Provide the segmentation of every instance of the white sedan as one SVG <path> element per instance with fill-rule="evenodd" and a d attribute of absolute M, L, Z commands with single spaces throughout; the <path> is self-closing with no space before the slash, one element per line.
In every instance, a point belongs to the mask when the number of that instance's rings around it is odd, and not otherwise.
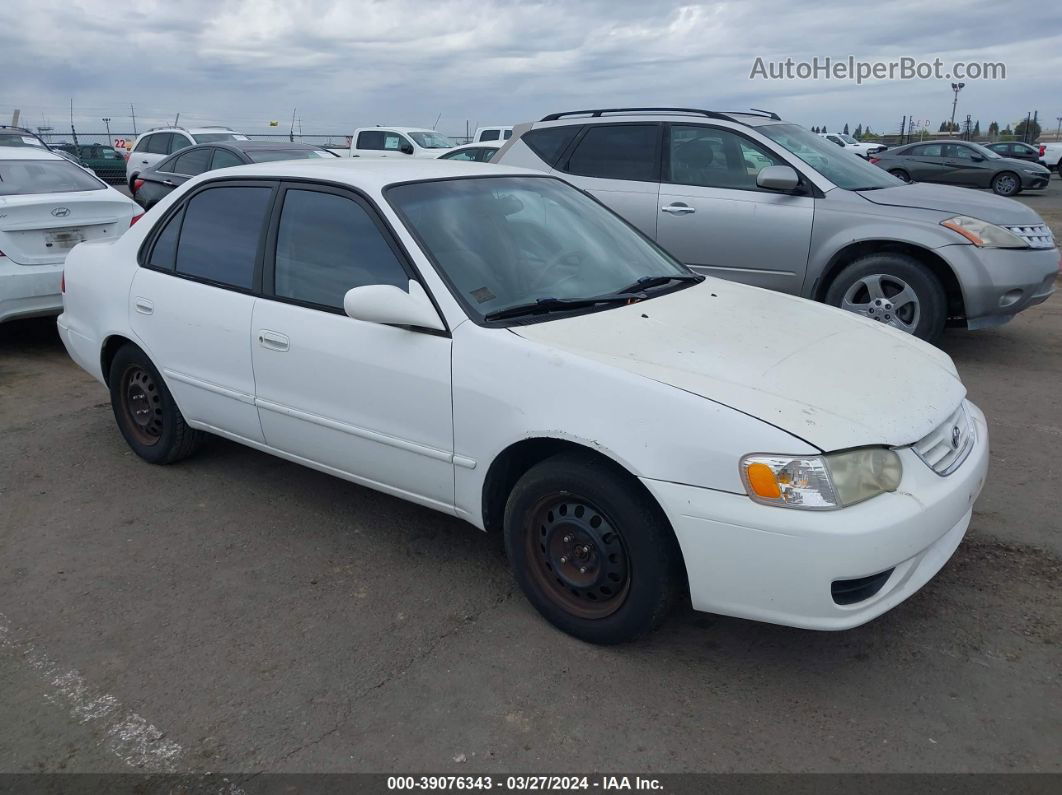
<path fill-rule="evenodd" d="M 808 628 L 843 629 L 869 621 L 913 594 L 943 566 L 963 538 L 987 471 L 988 439 L 984 415 L 969 402 L 949 356 L 919 340 L 845 312 L 786 295 L 695 275 L 591 197 L 552 177 L 509 167 L 440 161 L 279 161 L 209 172 L 180 186 L 116 243 L 76 247 L 67 261 L 61 335 L 74 360 L 109 388 L 117 426 L 134 452 L 151 463 L 171 463 L 190 455 L 212 433 L 501 532 L 517 579 L 530 601 L 553 624 L 585 640 L 609 644 L 633 638 L 657 625 L 686 587 L 696 609 Z"/>
<path fill-rule="evenodd" d="M 480 162 L 489 162 L 503 145 L 505 141 L 484 141 L 482 142 L 470 143 L 455 147 L 440 155 L 438 159 Z"/>
<path fill-rule="evenodd" d="M 70 249 L 85 240 L 113 240 L 121 235 L 141 213 L 137 205 L 79 166 L 43 148 L 26 147 L 0 147 L 0 322 L 20 317 L 58 314 L 62 308 L 60 289 L 62 265 Z"/>

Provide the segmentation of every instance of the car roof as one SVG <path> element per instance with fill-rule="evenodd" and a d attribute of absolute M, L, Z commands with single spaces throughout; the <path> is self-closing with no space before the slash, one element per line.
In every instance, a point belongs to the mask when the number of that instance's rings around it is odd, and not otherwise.
<path fill-rule="evenodd" d="M 69 162 L 64 158 L 44 148 L 33 146 L 18 147 L 0 146 L 0 159 L 5 160 L 57 160 L 65 162 Z"/>
<path fill-rule="evenodd" d="M 317 158 L 304 160 L 280 161 L 234 167 L 206 172 L 197 179 L 216 178 L 220 176 L 245 177 L 310 179 L 344 184 L 369 191 L 379 191 L 391 184 L 410 181 L 425 181 L 466 177 L 503 176 L 522 176 L 543 177 L 543 173 L 537 170 L 464 161 L 444 160 L 431 158 L 400 160 L 380 159 Z"/>

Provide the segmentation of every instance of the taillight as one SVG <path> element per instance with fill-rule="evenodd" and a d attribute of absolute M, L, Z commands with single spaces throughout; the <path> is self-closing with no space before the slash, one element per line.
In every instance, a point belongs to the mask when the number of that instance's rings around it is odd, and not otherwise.
<path fill-rule="evenodd" d="M 60 289 L 62 294 L 65 295 L 66 290 L 65 289 L 65 270 L 61 274 L 61 280 Z"/>
<path fill-rule="evenodd" d="M 1042 145 L 1039 145 L 1038 155 L 1039 157 L 1043 157 L 1045 155 L 1046 147 L 1044 144 L 1040 144 Z"/>
<path fill-rule="evenodd" d="M 868 161 L 872 164 L 876 164 L 880 162 L 880 158 L 870 157 Z"/>
<path fill-rule="evenodd" d="M 133 183 L 133 193 L 135 193 L 141 188 L 144 183 L 144 179 L 135 179 Z"/>
<path fill-rule="evenodd" d="M 143 217 L 144 213 L 140 213 L 135 215 L 131 218 L 129 226 L 132 227 L 139 220 Z"/>

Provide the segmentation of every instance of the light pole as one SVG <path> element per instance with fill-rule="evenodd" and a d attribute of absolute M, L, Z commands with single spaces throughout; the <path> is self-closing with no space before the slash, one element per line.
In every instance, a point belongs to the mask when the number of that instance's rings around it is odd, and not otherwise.
<path fill-rule="evenodd" d="M 951 83 L 951 87 L 954 93 L 953 105 L 949 127 L 949 134 L 953 132 L 954 128 L 954 122 L 958 96 L 960 91 L 965 87 L 965 83 L 959 82 L 961 83 Z"/>
<path fill-rule="evenodd" d="M 1056 130 L 1056 141 L 1062 140 L 1062 115 L 1055 118 L 1058 122 L 1058 127 Z"/>
<path fill-rule="evenodd" d="M 108 145 L 110 145 L 111 139 L 111 135 L 109 127 L 109 123 L 112 118 L 106 117 L 102 118 L 102 120 L 105 124 L 106 128 Z"/>

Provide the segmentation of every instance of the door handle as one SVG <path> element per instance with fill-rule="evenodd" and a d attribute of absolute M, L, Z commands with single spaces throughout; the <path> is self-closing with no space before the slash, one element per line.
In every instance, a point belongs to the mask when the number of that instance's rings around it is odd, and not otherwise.
<path fill-rule="evenodd" d="M 674 215 L 685 215 L 694 213 L 696 209 L 684 203 L 678 202 L 668 205 L 662 206 L 660 211 Z"/>
<path fill-rule="evenodd" d="M 141 163 L 147 165 L 149 161 L 145 160 L 142 160 Z"/>
<path fill-rule="evenodd" d="M 164 180 L 164 184 L 168 186 L 172 186 L 175 184 L 170 180 Z"/>
<path fill-rule="evenodd" d="M 282 334 L 266 330 L 261 330 L 258 335 L 258 340 L 261 346 L 269 350 L 281 352 L 285 352 L 289 350 L 290 344 L 289 338 Z"/>
<path fill-rule="evenodd" d="M 153 302 L 148 299 L 141 297 L 136 297 L 135 302 L 135 307 L 137 312 L 142 314 L 149 315 L 153 314 Z"/>

